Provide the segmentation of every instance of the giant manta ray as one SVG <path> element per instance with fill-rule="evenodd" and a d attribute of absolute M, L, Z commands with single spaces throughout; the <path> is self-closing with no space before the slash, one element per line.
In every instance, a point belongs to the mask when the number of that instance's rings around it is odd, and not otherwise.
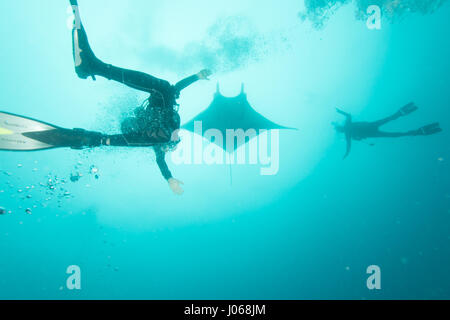
<path fill-rule="evenodd" d="M 219 83 L 212 102 L 207 109 L 182 126 L 183 129 L 196 133 L 195 126 L 195 122 L 201 122 L 202 134 L 209 129 L 215 129 L 220 131 L 223 137 L 227 137 L 227 130 L 231 130 L 235 131 L 241 129 L 245 132 L 250 129 L 254 129 L 257 136 L 262 130 L 285 129 L 293 129 L 275 123 L 265 117 L 252 108 L 247 99 L 247 95 L 244 90 L 244 84 L 242 84 L 240 94 L 234 97 L 226 97 L 221 94 Z M 244 143 L 248 142 L 250 138 L 247 136 L 245 140 L 235 138 L 234 149 L 225 151 L 234 151 Z M 222 147 L 224 145 L 213 140 L 212 142 Z"/>

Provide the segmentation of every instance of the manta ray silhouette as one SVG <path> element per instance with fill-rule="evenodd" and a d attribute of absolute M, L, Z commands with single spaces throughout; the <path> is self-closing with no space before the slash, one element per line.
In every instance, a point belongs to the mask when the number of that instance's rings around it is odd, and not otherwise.
<path fill-rule="evenodd" d="M 194 129 L 194 122 L 202 121 L 202 134 L 209 129 L 215 129 L 220 131 L 225 138 L 227 130 L 236 130 L 241 129 L 245 131 L 253 128 L 256 132 L 256 136 L 260 134 L 260 130 L 287 129 L 295 130 L 297 129 L 281 126 L 271 121 L 260 114 L 251 107 L 247 99 L 247 96 L 244 90 L 244 84 L 242 84 L 241 93 L 235 97 L 226 97 L 221 94 L 219 84 L 217 84 L 217 89 L 212 102 L 208 108 L 199 114 L 193 119 L 182 126 L 183 129 L 196 133 Z M 243 144 L 247 143 L 250 139 L 247 136 L 245 142 L 236 138 L 233 152 Z M 221 144 L 215 143 L 222 147 Z"/>

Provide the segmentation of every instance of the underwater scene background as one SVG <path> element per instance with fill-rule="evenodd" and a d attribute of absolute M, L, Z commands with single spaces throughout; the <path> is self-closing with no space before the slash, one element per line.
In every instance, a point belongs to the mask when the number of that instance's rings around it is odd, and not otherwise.
<path fill-rule="evenodd" d="M 274 175 L 260 175 L 260 165 L 217 165 L 173 164 L 167 156 L 173 175 L 184 182 L 184 196 L 173 196 L 159 172 L 153 151 L 145 148 L 100 148 L 89 150 L 60 149 L 28 153 L 0 152 L 0 299 L 450 299 L 450 147 L 449 143 L 450 113 L 450 6 L 448 1 L 379 0 L 365 1 L 184 1 L 80 1 L 80 11 L 94 51 L 103 61 L 127 68 L 144 71 L 173 83 L 206 67 L 214 71 L 211 81 L 199 82 L 183 92 L 179 101 L 183 124 L 208 107 L 219 83 L 223 96 L 237 96 L 243 82 L 250 105 L 268 119 L 299 131 L 279 131 L 279 171 Z M 147 98 L 145 94 L 104 79 L 78 80 L 73 67 L 69 6 L 67 1 L 1 1 L 0 110 L 23 115 L 68 128 L 80 128 L 118 134 L 121 120 Z M 351 155 L 344 161 L 345 139 L 333 129 L 332 122 L 345 120 L 336 111 L 337 106 L 363 122 L 387 117 L 412 100 L 420 110 L 385 127 L 392 131 L 406 131 L 439 121 L 444 132 L 433 136 L 374 140 L 374 146 L 354 141 Z M 366 7 L 377 4 L 382 10 L 381 29 L 368 29 Z M 81 269 L 81 290 L 68 290 L 66 269 L 73 264 Z M 367 266 L 378 265 L 381 271 L 381 290 L 367 289 Z"/>

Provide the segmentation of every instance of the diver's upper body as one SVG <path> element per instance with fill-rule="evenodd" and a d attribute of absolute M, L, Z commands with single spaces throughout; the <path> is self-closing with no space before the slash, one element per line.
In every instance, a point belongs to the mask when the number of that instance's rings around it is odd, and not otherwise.
<path fill-rule="evenodd" d="M 161 86 L 156 90 L 152 90 L 146 106 L 135 111 L 136 118 L 142 123 L 141 131 L 152 141 L 159 142 L 163 144 L 176 142 L 178 137 L 176 132 L 180 127 L 180 117 L 177 110 L 178 105 L 176 101 L 180 96 L 182 90 L 199 80 L 207 79 L 212 74 L 210 70 L 205 69 L 195 74 L 182 80 L 172 87 L 169 82 L 162 80 L 165 84 Z M 171 136 L 175 132 L 175 137 Z"/>
<path fill-rule="evenodd" d="M 360 141 L 374 136 L 372 135 L 377 131 L 377 126 L 375 126 L 370 122 L 353 122 L 353 118 L 351 114 L 345 112 L 337 108 L 337 112 L 345 116 L 346 118 L 345 124 L 342 126 L 337 125 L 336 130 L 340 132 L 345 133 L 347 139 Z"/>
<path fill-rule="evenodd" d="M 142 146 L 147 145 L 153 147 L 156 157 L 156 161 L 163 177 L 167 180 L 170 187 L 174 193 L 179 194 L 183 193 L 181 186 L 183 183 L 172 176 L 165 159 L 166 153 L 175 149 L 180 140 L 178 133 L 181 123 L 176 101 L 179 97 L 182 90 L 199 80 L 207 79 L 211 74 L 210 70 L 205 69 L 193 75 L 182 80 L 173 86 L 167 81 L 158 79 L 158 84 L 157 89 L 149 90 L 150 96 L 146 101 L 145 105 L 138 108 L 134 111 L 134 117 L 125 119 L 122 123 L 122 129 L 123 137 L 119 138 L 128 140 L 128 143 Z M 124 142 L 118 142 L 119 145 Z M 115 144 L 110 141 L 109 143 Z"/>

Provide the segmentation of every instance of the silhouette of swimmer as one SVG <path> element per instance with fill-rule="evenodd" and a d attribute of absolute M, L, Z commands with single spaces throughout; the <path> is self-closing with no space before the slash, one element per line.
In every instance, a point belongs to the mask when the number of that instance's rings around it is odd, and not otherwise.
<path fill-rule="evenodd" d="M 425 126 L 418 129 L 405 132 L 385 132 L 380 130 L 380 127 L 401 117 L 409 115 L 419 108 L 413 103 L 409 103 L 403 107 L 393 115 L 378 121 L 370 122 L 354 122 L 351 115 L 337 108 L 337 112 L 346 117 L 346 121 L 344 125 L 339 124 L 335 122 L 333 124 L 336 131 L 345 134 L 347 143 L 347 150 L 344 159 L 350 154 L 352 145 L 352 140 L 361 141 L 368 138 L 393 138 L 409 136 L 427 136 L 436 134 L 442 131 L 438 122 L 434 123 Z"/>

